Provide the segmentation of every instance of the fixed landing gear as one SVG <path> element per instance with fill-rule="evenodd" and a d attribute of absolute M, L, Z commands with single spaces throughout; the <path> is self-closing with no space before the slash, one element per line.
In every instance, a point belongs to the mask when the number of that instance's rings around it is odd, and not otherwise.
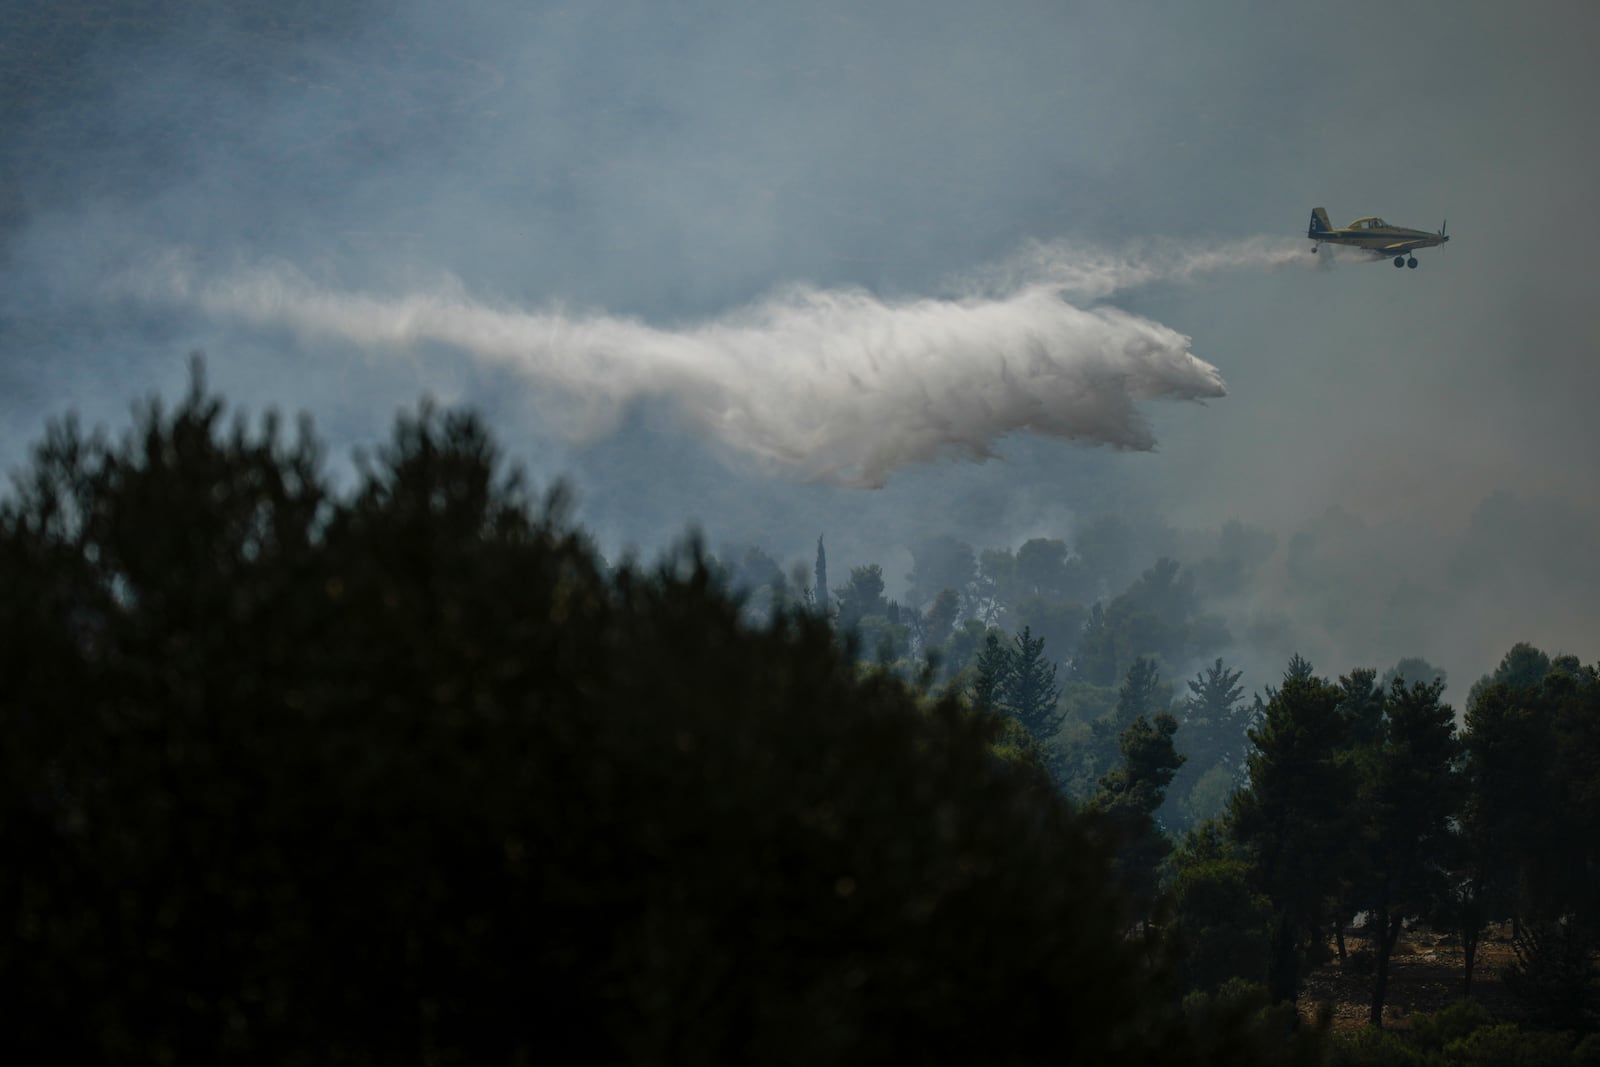
<path fill-rule="evenodd" d="M 1407 259 L 1407 267 L 1414 270 L 1418 265 L 1418 260 L 1414 257 Z"/>
<path fill-rule="evenodd" d="M 1404 267 L 1405 262 L 1405 256 L 1398 256 L 1394 258 L 1393 263 L 1396 268 Z"/>
<path fill-rule="evenodd" d="M 1418 260 L 1414 257 L 1408 258 L 1404 256 L 1396 256 L 1393 261 L 1395 268 L 1406 267 L 1414 269 L 1418 266 Z"/>

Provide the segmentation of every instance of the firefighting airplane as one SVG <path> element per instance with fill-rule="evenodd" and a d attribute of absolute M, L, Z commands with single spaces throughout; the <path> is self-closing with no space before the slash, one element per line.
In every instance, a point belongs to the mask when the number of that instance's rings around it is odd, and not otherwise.
<path fill-rule="evenodd" d="M 1317 243 L 1310 250 L 1315 254 L 1322 242 L 1358 247 L 1378 256 L 1392 256 L 1395 267 L 1417 268 L 1419 262 L 1411 253 L 1417 249 L 1438 246 L 1448 241 L 1444 226 L 1436 233 L 1394 226 L 1377 217 L 1365 217 L 1357 219 L 1344 228 L 1332 228 L 1325 208 L 1316 207 L 1312 211 L 1307 237 Z"/>

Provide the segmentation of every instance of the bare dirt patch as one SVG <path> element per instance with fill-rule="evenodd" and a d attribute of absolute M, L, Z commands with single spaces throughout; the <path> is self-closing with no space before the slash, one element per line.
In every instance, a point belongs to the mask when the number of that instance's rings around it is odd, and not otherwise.
<path fill-rule="evenodd" d="M 1384 1028 L 1407 1030 L 1411 1014 L 1438 1012 L 1464 997 L 1464 958 L 1458 942 L 1450 936 L 1420 929 L 1403 933 L 1391 960 L 1384 1018 Z M 1300 1002 L 1301 1012 L 1309 1019 L 1315 1017 L 1324 1005 L 1332 1005 L 1334 1031 L 1356 1030 L 1368 1024 L 1374 976 L 1369 957 L 1361 953 L 1369 947 L 1360 937 L 1347 937 L 1347 962 L 1342 966 L 1332 945 L 1328 946 L 1329 960 L 1310 971 L 1303 984 Z M 1521 1011 L 1500 980 L 1499 970 L 1513 959 L 1509 926 L 1486 929 L 1477 952 L 1471 994 L 1498 1021 L 1520 1021 Z"/>

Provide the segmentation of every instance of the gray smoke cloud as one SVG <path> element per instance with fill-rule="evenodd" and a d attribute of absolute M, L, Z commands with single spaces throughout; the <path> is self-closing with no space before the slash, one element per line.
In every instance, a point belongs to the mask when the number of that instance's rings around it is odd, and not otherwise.
<path fill-rule="evenodd" d="M 312 413 L 337 465 L 422 395 L 477 409 L 534 480 L 570 479 L 583 522 L 608 554 L 656 552 L 697 524 L 715 547 L 758 544 L 784 564 L 809 561 L 824 531 L 834 572 L 876 562 L 897 596 L 921 538 L 946 533 L 982 548 L 1077 536 L 1102 513 L 1194 538 L 1131 537 L 1107 595 L 1164 552 L 1203 562 L 1231 519 L 1264 534 L 1228 595 L 1229 656 L 1266 684 L 1296 650 L 1330 673 L 1419 654 L 1449 669 L 1455 696 L 1517 639 L 1594 656 L 1600 381 L 1589 251 L 1572 233 L 1591 207 L 1599 147 L 1583 134 L 1599 83 L 1596 5 L 1533 4 L 1510 19 L 1490 0 L 1192 5 L 793 5 L 473 3 L 141 4 L 0 0 L 0 468 L 19 465 L 53 414 L 117 428 L 134 398 L 181 391 L 188 352 L 204 350 L 209 380 L 235 405 Z M 1369 213 L 1432 231 L 1447 216 L 1455 239 L 1412 271 L 1302 241 L 1309 209 L 1322 203 L 1338 223 Z M 1426 41 L 1399 67 L 1374 41 Z"/>

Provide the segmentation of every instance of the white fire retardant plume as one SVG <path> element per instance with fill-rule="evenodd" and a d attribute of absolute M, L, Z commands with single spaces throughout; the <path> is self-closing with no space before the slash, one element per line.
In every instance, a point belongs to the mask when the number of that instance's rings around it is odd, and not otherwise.
<path fill-rule="evenodd" d="M 1157 398 L 1200 400 L 1226 394 L 1219 370 L 1189 352 L 1189 338 L 1159 323 L 1093 301 L 1132 285 L 1223 267 L 1272 266 L 1288 253 L 1262 245 L 1237 245 L 1204 254 L 1120 257 L 1042 244 L 991 274 L 985 296 L 890 301 L 863 291 L 794 287 L 719 317 L 677 328 L 659 328 L 622 316 L 515 310 L 472 299 L 453 284 L 428 292 L 389 296 L 326 291 L 290 268 L 261 269 L 204 282 L 175 265 L 160 296 L 197 304 L 211 314 L 395 353 L 420 344 L 444 345 L 520 375 L 561 432 L 580 439 L 604 434 L 632 400 L 664 397 L 693 425 L 788 476 L 865 487 L 881 486 L 895 469 L 945 456 L 985 459 L 1004 435 L 1026 431 L 1087 443 L 1148 451 L 1156 442 L 1136 403 Z"/>

